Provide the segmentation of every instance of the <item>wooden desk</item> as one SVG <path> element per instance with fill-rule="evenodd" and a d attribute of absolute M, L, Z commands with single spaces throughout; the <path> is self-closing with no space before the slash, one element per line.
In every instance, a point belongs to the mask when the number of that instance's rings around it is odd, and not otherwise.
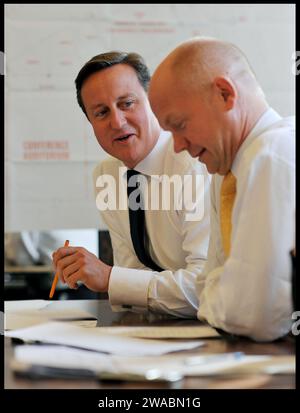
<path fill-rule="evenodd" d="M 11 339 L 5 337 L 5 374 L 4 389 L 98 389 L 102 388 L 109 389 L 132 389 L 169 388 L 167 384 L 157 383 L 127 383 L 117 384 L 100 383 L 94 380 L 46 380 L 32 381 L 28 379 L 15 378 L 10 368 L 10 362 L 13 356 L 13 347 Z M 280 375 L 276 376 L 260 375 L 255 375 L 236 378 L 221 378 L 211 377 L 207 378 L 201 377 L 189 377 L 177 384 L 177 388 L 186 389 L 235 389 L 239 388 L 244 389 L 250 388 L 259 389 L 295 389 L 295 375 Z M 234 342 L 229 342 L 222 338 L 204 340 L 207 345 L 199 349 L 185 352 L 192 355 L 208 353 L 223 353 L 235 351 L 242 351 L 246 354 L 269 355 L 286 355 L 295 354 L 295 343 L 292 338 L 288 338 L 272 343 L 256 343 L 245 339 Z M 100 324 L 104 326 L 125 325 L 177 325 L 179 329 L 180 326 L 187 325 L 200 324 L 195 320 L 188 320 L 174 319 L 164 316 L 157 316 L 152 314 L 142 315 L 128 312 L 122 313 L 113 313 L 110 309 L 108 301 L 100 299 L 99 304 Z"/>

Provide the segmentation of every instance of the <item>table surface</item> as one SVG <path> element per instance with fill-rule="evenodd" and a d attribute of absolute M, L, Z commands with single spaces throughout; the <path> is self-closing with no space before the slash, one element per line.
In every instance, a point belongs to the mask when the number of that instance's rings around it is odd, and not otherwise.
<path fill-rule="evenodd" d="M 4 385 L 5 389 L 97 389 L 102 388 L 111 389 L 115 388 L 122 389 L 132 389 L 169 388 L 175 384 L 141 382 L 129 382 L 115 383 L 101 382 L 92 379 L 78 380 L 67 380 L 55 379 L 33 380 L 15 377 L 10 367 L 10 364 L 13 357 L 13 344 L 10 338 L 5 337 L 5 378 Z M 295 389 L 295 375 L 291 374 L 277 375 L 253 374 L 233 377 L 187 377 L 174 385 L 178 388 L 185 389 Z M 289 337 L 270 343 L 258 343 L 245 339 L 239 339 L 235 341 L 229 341 L 223 338 L 218 338 L 204 339 L 206 345 L 199 349 L 186 351 L 186 354 L 193 355 L 197 355 L 207 353 L 224 353 L 236 351 L 240 351 L 250 355 L 291 355 L 295 354 L 295 341 L 293 337 Z M 154 326 L 174 326 L 199 325 L 199 321 L 193 320 L 174 319 L 166 316 L 150 314 L 140 314 L 128 312 L 120 313 L 115 313 L 111 311 L 109 304 L 107 300 L 99 300 L 99 318 L 101 326 L 145 326 L 149 325 Z M 80 306 L 80 299 L 78 303 Z"/>

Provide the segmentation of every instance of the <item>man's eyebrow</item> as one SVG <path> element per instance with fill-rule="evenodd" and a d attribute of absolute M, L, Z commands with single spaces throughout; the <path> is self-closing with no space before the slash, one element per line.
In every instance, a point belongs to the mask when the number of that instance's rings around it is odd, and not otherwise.
<path fill-rule="evenodd" d="M 135 98 L 137 97 L 136 94 L 132 93 L 128 93 L 119 97 L 118 98 L 117 100 L 119 101 L 120 100 L 125 99 L 129 97 L 133 97 Z"/>
<path fill-rule="evenodd" d="M 104 107 L 105 105 L 101 103 L 97 103 L 97 104 L 90 106 L 90 109 L 94 110 L 95 109 L 100 107 Z"/>
<path fill-rule="evenodd" d="M 136 98 L 137 96 L 133 93 L 127 93 L 127 94 L 119 96 L 117 99 L 117 101 L 119 101 L 130 97 L 131 98 Z M 90 107 L 91 111 L 92 110 L 96 109 L 100 107 L 105 107 L 107 106 L 103 103 L 98 103 L 96 104 L 95 104 L 91 106 Z"/>

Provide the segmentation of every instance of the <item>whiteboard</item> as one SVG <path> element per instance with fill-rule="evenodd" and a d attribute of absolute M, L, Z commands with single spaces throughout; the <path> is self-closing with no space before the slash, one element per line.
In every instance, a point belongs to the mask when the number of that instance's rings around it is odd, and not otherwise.
<path fill-rule="evenodd" d="M 247 56 L 270 104 L 284 117 L 295 113 L 295 77 L 293 73 L 293 55 L 295 48 L 295 5 L 289 4 L 76 4 L 5 4 L 5 11 L 5 174 L 5 231 L 94 228 L 105 229 L 96 206 L 92 178 L 93 169 L 106 155 L 95 139 L 92 129 L 77 103 L 74 80 L 83 64 L 94 55 L 112 50 L 121 50 L 138 52 L 144 57 L 152 73 L 161 60 L 179 43 L 191 37 L 201 35 L 212 36 L 235 43 Z"/>

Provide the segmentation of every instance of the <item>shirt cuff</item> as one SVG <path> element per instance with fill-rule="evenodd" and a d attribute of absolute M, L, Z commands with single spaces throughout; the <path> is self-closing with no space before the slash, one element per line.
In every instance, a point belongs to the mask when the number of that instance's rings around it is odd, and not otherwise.
<path fill-rule="evenodd" d="M 127 307 L 147 307 L 148 301 L 148 289 L 152 276 L 152 272 L 148 270 L 142 270 L 113 266 L 110 277 L 108 292 L 110 304 L 113 306 L 121 305 Z"/>

